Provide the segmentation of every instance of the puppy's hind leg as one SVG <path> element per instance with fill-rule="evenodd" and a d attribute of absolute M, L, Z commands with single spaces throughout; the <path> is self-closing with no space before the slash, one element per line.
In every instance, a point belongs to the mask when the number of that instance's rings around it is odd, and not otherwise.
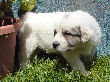
<path fill-rule="evenodd" d="M 26 51 L 25 42 L 21 39 L 23 38 L 19 38 L 19 44 L 18 57 L 19 66 L 24 69 L 26 68 Z"/>
<path fill-rule="evenodd" d="M 23 42 L 25 43 L 22 43 L 22 41 L 20 46 L 22 46 L 20 50 L 19 57 L 19 62 L 21 66 L 21 68 L 25 69 L 26 67 L 26 60 L 30 59 L 33 52 L 36 48 L 37 46 L 36 41 L 37 41 L 35 36 L 32 34 L 24 41 Z"/>

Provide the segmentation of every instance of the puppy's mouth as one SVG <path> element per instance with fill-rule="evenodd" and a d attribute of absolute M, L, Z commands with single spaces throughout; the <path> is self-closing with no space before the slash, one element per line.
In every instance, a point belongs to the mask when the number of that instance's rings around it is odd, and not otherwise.
<path fill-rule="evenodd" d="M 69 52 L 73 51 L 74 48 L 73 47 L 69 47 L 69 48 L 61 50 L 57 50 L 59 51 L 64 52 Z"/>

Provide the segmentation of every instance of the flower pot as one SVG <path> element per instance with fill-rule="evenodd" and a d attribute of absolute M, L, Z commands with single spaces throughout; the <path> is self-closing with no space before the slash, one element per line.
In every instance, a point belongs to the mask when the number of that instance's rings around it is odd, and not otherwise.
<path fill-rule="evenodd" d="M 14 62 L 15 51 L 16 43 L 16 34 L 19 29 L 20 29 L 21 25 L 21 21 L 17 19 L 13 18 L 0 18 L 0 72 L 1 78 L 0 79 L 4 76 L 6 76 L 6 74 L 11 73 L 13 72 Z"/>

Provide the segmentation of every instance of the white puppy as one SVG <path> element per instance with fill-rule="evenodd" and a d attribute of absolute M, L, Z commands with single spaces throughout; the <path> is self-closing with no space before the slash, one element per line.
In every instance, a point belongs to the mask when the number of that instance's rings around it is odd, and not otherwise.
<path fill-rule="evenodd" d="M 92 61 L 93 57 L 94 57 L 96 48 L 99 43 L 100 43 L 101 37 L 101 31 L 99 26 L 94 17 L 89 14 L 86 12 L 85 12 L 78 10 L 79 11 L 71 12 L 65 12 L 47 13 L 40 13 L 36 14 L 31 12 L 28 12 L 24 17 L 23 24 L 21 29 L 19 33 L 19 40 L 20 45 L 19 54 L 19 62 L 24 69 L 26 64 L 26 59 L 30 59 L 32 56 L 32 54 L 36 48 L 39 48 L 44 50 L 48 52 L 49 53 L 57 51 L 59 51 L 67 61 L 73 69 L 80 70 L 83 74 L 87 74 L 85 67 L 82 61 L 81 62 L 81 57 L 84 56 L 83 59 L 83 60 L 87 60 L 86 63 L 89 63 L 89 61 Z"/>

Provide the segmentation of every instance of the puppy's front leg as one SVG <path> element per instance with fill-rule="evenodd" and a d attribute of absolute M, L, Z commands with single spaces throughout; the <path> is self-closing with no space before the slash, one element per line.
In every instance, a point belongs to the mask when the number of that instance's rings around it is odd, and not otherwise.
<path fill-rule="evenodd" d="M 67 61 L 69 63 L 71 67 L 77 71 L 79 71 L 80 70 L 83 75 L 87 75 L 87 71 L 86 71 L 84 66 L 81 60 L 80 61 L 80 57 L 76 55 L 70 54 L 65 54 L 64 52 L 63 56 Z"/>

